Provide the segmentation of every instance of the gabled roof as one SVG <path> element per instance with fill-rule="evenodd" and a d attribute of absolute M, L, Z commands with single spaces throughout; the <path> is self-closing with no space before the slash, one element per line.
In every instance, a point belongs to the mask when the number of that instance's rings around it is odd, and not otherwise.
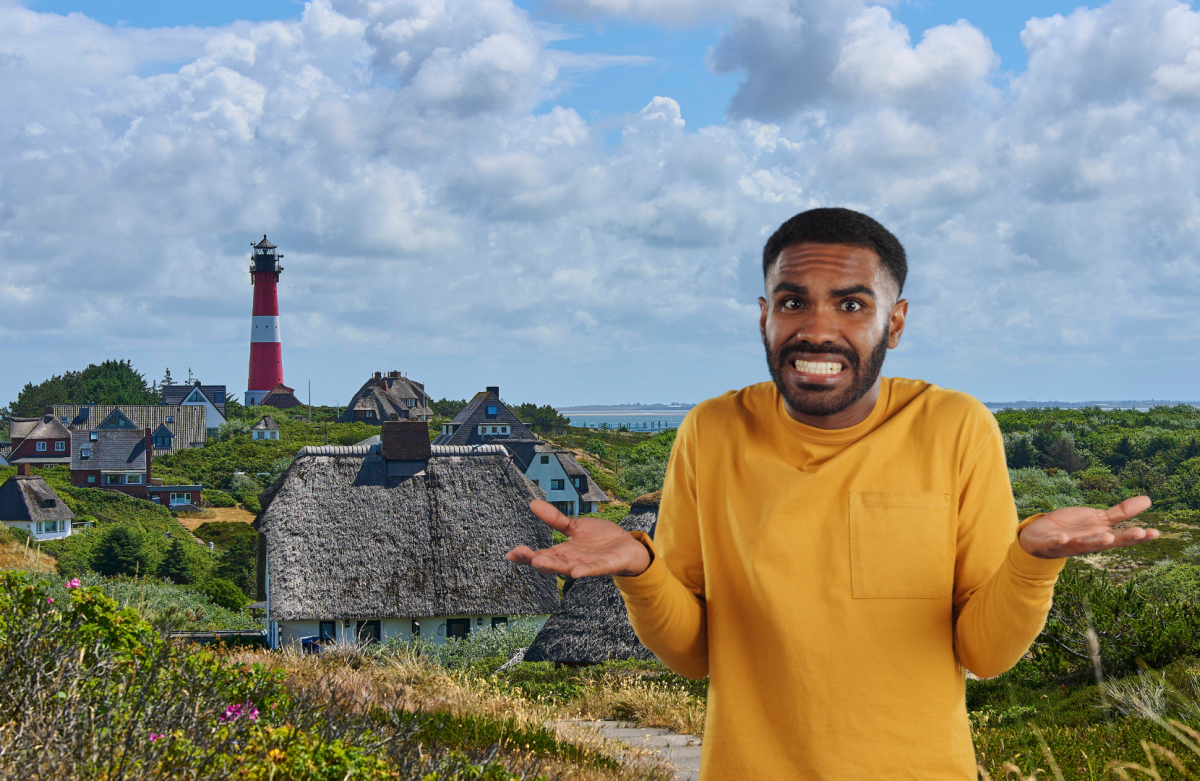
<path fill-rule="evenodd" d="M 501 443 L 526 441 L 541 442 L 493 392 L 485 391 L 476 394 L 451 422 L 451 426 L 459 427 L 454 433 L 439 435 L 434 444 L 474 444 L 493 441 Z M 479 434 L 477 428 L 481 424 L 509 426 L 510 434 L 505 437 L 495 437 Z M 491 405 L 497 406 L 497 415 L 492 417 L 487 416 L 487 408 Z"/>
<path fill-rule="evenodd" d="M 96 440 L 90 440 L 91 432 L 79 431 L 73 433 L 71 445 L 71 470 L 145 471 L 147 467 L 145 433 L 139 430 L 130 431 L 126 430 L 105 429 L 96 431 L 97 436 Z M 82 458 L 81 452 L 85 448 L 89 449 L 89 458 Z"/>
<path fill-rule="evenodd" d="M 281 409 L 285 409 L 301 405 L 302 404 L 294 395 L 294 389 L 287 387 L 282 383 L 278 383 L 270 393 L 259 402 L 259 406 L 272 406 Z"/>
<path fill-rule="evenodd" d="M 25 438 L 34 427 L 44 419 L 36 417 L 14 417 L 9 418 L 10 439 L 13 441 L 18 441 Z"/>
<path fill-rule="evenodd" d="M 625 605 L 612 577 L 604 576 L 569 580 L 565 586 L 563 600 L 539 632 L 524 656 L 524 661 L 550 661 L 580 664 L 595 664 L 610 660 L 633 659 L 650 660 L 656 658 L 638 639 L 629 621 Z M 659 498 L 657 493 L 636 499 L 629 514 L 619 525 L 627 531 L 641 531 L 653 538 L 656 526 Z"/>
<path fill-rule="evenodd" d="M 73 512 L 40 476 L 27 476 L 17 475 L 9 478 L 0 488 L 0 521 L 27 521 L 68 520 L 74 518 Z"/>
<path fill-rule="evenodd" d="M 26 419 L 15 418 L 12 420 L 32 420 L 32 425 L 22 425 L 24 432 L 21 438 L 38 440 L 51 439 L 64 439 L 70 437 L 70 432 L 67 428 L 58 418 L 51 414 L 46 414 L 42 418 Z M 12 428 L 10 423 L 10 434 L 15 439 L 16 435 L 12 433 Z"/>
<path fill-rule="evenodd" d="M 580 495 L 580 500 L 586 502 L 607 502 L 611 500 L 594 481 L 589 473 L 582 467 L 571 453 L 559 450 L 555 453 L 565 472 L 571 479 L 573 486 Z M 581 491 L 575 481 L 583 477 L 585 489 Z"/>
<path fill-rule="evenodd" d="M 256 244 L 252 245 L 257 249 L 273 249 L 278 248 L 268 240 L 264 233 L 262 240 Z"/>
<path fill-rule="evenodd" d="M 163 405 L 180 406 L 198 389 L 203 397 L 217 409 L 225 417 L 227 413 L 225 400 L 228 396 L 226 385 L 203 385 L 197 384 L 165 385 L 160 387 Z M 221 392 L 222 401 L 217 402 L 217 392 Z"/>
<path fill-rule="evenodd" d="M 270 414 L 264 415 L 252 426 L 252 430 L 279 430 L 279 425 Z"/>
<path fill-rule="evenodd" d="M 418 475 L 390 476 L 388 467 L 406 462 L 387 462 L 374 447 L 304 447 L 278 482 L 265 494 L 264 511 L 256 525 L 266 538 L 271 600 L 269 620 L 416 618 L 452 615 L 547 615 L 558 603 L 556 578 L 504 560 L 504 554 L 521 543 L 538 549 L 551 545 L 551 531 L 529 511 L 529 502 L 540 495 L 500 447 L 446 451 L 436 447 Z"/>
<path fill-rule="evenodd" d="M 118 407 L 113 410 L 96 428 L 99 430 L 130 430 L 138 428 L 136 424 Z"/>
<path fill-rule="evenodd" d="M 173 438 L 175 435 L 165 424 L 161 424 L 157 429 L 152 432 L 152 437 L 156 438 L 165 436 Z"/>
<path fill-rule="evenodd" d="M 186 448 L 203 446 L 207 438 L 205 409 L 199 406 L 133 405 L 119 405 L 120 410 L 139 430 L 149 428 L 153 431 L 164 425 L 175 434 L 171 448 L 165 453 L 170 454 Z M 67 416 L 69 429 L 76 431 L 89 431 L 94 429 L 119 407 L 112 405 L 54 405 L 53 410 L 56 417 Z M 164 454 L 160 448 L 157 453 Z"/>

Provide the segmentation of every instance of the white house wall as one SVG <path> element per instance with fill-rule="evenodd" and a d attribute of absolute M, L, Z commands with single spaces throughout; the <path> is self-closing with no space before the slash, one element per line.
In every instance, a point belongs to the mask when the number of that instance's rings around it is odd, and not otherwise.
<path fill-rule="evenodd" d="M 572 485 L 569 477 L 554 454 L 548 454 L 534 453 L 533 462 L 525 473 L 528 479 L 535 481 L 546 494 L 546 502 L 574 502 L 576 511 L 579 512 L 579 495 Z M 551 480 L 563 480 L 563 490 L 551 490 Z M 542 455 L 549 455 L 549 463 L 543 464 L 541 460 Z"/>
<path fill-rule="evenodd" d="M 72 522 L 67 521 L 57 521 L 59 525 L 66 523 L 67 527 L 66 530 L 59 531 L 52 533 L 42 533 L 40 534 L 36 532 L 36 522 L 4 521 L 5 525 L 11 528 L 19 528 L 28 531 L 32 536 L 32 541 L 38 542 L 69 537 L 71 533 Z"/>
<path fill-rule="evenodd" d="M 205 410 L 205 425 L 206 429 L 215 429 L 220 427 L 223 423 L 227 422 L 225 418 L 213 404 L 201 392 L 201 395 L 204 399 L 203 403 L 186 401 L 178 406 L 203 406 Z M 191 398 L 191 392 L 189 394 L 186 398 Z"/>

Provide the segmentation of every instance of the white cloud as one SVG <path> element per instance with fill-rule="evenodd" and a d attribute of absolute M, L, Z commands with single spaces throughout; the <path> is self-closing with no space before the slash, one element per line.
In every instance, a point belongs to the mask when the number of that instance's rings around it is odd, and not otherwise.
<path fill-rule="evenodd" d="M 666 94 L 629 109 L 616 140 L 572 109 L 553 105 L 569 70 L 637 64 L 643 60 L 555 51 L 551 32 L 503 0 L 313 0 L 297 22 L 239 23 L 215 30 L 109 28 L 83 17 L 40 14 L 0 0 L 0 318 L 7 366 L 85 333 L 93 352 L 167 343 L 174 352 L 214 349 L 234 386 L 244 368 L 247 243 L 265 232 L 285 248 L 285 342 L 318 364 L 357 355 L 450 355 L 481 372 L 536 365 L 582 394 L 594 366 L 617 378 L 627 360 L 664 373 L 681 399 L 750 381 L 762 373 L 755 347 L 754 282 L 763 237 L 787 216 L 811 206 L 839 204 L 864 209 L 892 227 L 910 249 L 913 316 L 903 365 L 981 376 L 1005 366 L 1094 367 L 1121 357 L 1170 355 L 1169 345 L 1198 336 L 1191 314 L 1199 292 L 1200 15 L 1176 1 L 1125 1 L 1028 23 L 1029 69 L 1008 85 L 991 84 L 996 57 L 984 35 L 965 22 L 931 29 L 916 44 L 885 8 L 851 0 L 722 6 L 701 1 L 673 6 L 676 17 L 732 13 L 711 65 L 744 76 L 726 124 L 695 128 L 685 106 Z M 593 0 L 571 6 L 578 12 L 650 16 L 649 6 Z M 72 303 L 60 318 L 36 319 L 37 306 L 56 296 Z M 10 398 L 29 376 L 0 372 Z"/>

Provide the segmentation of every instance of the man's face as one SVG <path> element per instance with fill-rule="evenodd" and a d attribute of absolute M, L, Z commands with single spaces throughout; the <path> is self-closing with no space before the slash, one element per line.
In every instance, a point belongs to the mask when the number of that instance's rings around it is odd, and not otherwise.
<path fill-rule="evenodd" d="M 887 349 L 899 345 L 908 303 L 898 300 L 898 286 L 873 250 L 857 246 L 807 243 L 784 248 L 765 279 L 767 298 L 760 298 L 760 327 L 772 377 L 793 416 L 823 418 L 854 410 L 856 404 L 874 403 L 877 382 Z"/>

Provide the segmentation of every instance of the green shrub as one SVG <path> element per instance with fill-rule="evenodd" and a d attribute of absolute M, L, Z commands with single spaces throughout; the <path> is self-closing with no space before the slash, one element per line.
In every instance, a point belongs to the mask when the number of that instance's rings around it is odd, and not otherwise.
<path fill-rule="evenodd" d="M 237 502 L 231 495 L 218 489 L 203 489 L 202 494 L 203 500 L 213 507 L 227 508 L 236 506 Z"/>
<path fill-rule="evenodd" d="M 148 575 L 154 573 L 152 553 L 146 543 L 144 532 L 130 524 L 118 524 L 105 530 L 93 553 L 91 567 L 94 571 L 107 576 L 143 574 Z"/>
<path fill-rule="evenodd" d="M 246 493 L 243 498 L 243 505 L 246 511 L 250 512 L 256 515 L 260 514 L 263 511 L 257 493 Z"/>
<path fill-rule="evenodd" d="M 197 590 L 205 596 L 215 604 L 232 611 L 241 611 L 250 601 L 234 583 L 221 578 L 211 578 L 198 585 Z"/>
<path fill-rule="evenodd" d="M 219 556 L 215 570 L 215 575 L 232 583 L 247 596 L 254 598 L 257 594 L 257 565 L 258 543 L 257 532 L 249 536 L 244 535 L 233 538 Z"/>
<path fill-rule="evenodd" d="M 529 647 L 540 630 L 542 622 L 528 617 L 519 617 L 507 624 L 496 627 L 474 627 L 464 639 L 449 638 L 440 646 L 423 636 L 410 640 L 395 638 L 387 642 L 381 651 L 386 654 L 407 653 L 418 653 L 444 667 L 455 669 L 467 669 L 483 660 L 498 659 L 497 667 L 510 659 L 519 649 Z"/>
<path fill-rule="evenodd" d="M 212 542 L 217 546 L 223 548 L 239 537 L 257 537 L 257 532 L 250 524 L 234 521 L 225 522 L 219 521 L 210 521 L 202 524 L 192 532 L 195 536 L 206 542 Z"/>
<path fill-rule="evenodd" d="M 1071 475 L 1061 472 L 1052 475 L 1040 469 L 1034 468 L 1009 469 L 1012 488 L 1018 513 L 1023 517 L 1068 506 L 1076 506 L 1084 504 L 1084 498 L 1075 479 Z"/>

